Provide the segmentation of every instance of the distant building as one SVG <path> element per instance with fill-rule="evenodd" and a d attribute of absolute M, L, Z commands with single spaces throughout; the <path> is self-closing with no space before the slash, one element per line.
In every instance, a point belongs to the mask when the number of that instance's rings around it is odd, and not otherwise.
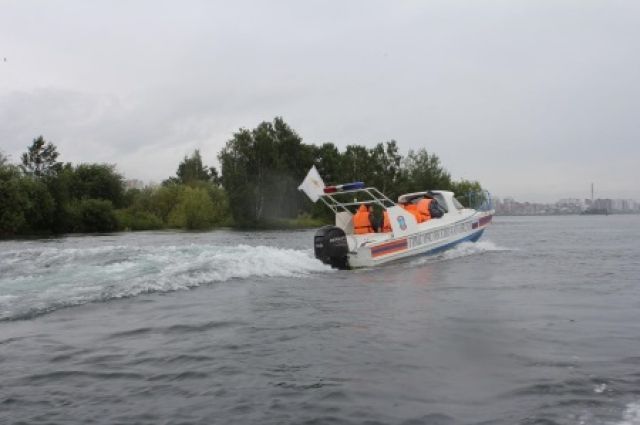
<path fill-rule="evenodd" d="M 603 199 L 599 198 L 594 200 L 592 205 L 592 209 L 600 210 L 604 210 L 608 212 L 612 212 L 614 209 L 614 200 L 612 199 Z"/>
<path fill-rule="evenodd" d="M 143 181 L 136 179 L 128 179 L 130 180 L 125 180 L 125 188 L 126 190 L 135 189 L 143 189 L 145 186 Z"/>
<path fill-rule="evenodd" d="M 587 204 L 583 200 L 575 198 L 567 198 L 559 200 L 556 204 L 559 213 L 574 214 L 578 214 L 582 212 L 587 209 Z"/>
<path fill-rule="evenodd" d="M 607 214 L 616 213 L 623 214 L 640 213 L 640 202 L 630 199 L 589 199 L 567 198 L 561 199 L 553 204 L 523 202 L 519 202 L 511 197 L 506 197 L 502 198 L 494 197 L 493 202 L 496 215 L 567 215 L 589 213 Z"/>
<path fill-rule="evenodd" d="M 631 212 L 635 210 L 635 201 L 631 199 L 623 199 L 622 202 L 622 211 L 625 212 Z"/>

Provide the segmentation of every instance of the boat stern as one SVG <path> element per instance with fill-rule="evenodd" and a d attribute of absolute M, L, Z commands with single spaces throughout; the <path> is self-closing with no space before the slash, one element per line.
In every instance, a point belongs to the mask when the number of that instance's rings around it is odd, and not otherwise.
<path fill-rule="evenodd" d="M 349 269 L 348 256 L 349 249 L 347 238 L 344 230 L 336 226 L 329 225 L 318 229 L 314 237 L 314 253 L 316 258 L 329 265 L 334 268 L 345 269 Z"/>

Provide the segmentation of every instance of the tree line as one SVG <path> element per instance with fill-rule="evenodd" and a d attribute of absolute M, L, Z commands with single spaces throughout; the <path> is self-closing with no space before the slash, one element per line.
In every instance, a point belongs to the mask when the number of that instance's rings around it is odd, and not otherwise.
<path fill-rule="evenodd" d="M 315 165 L 328 185 L 360 180 L 376 187 L 393 199 L 402 193 L 431 189 L 448 189 L 460 194 L 481 189 L 478 182 L 454 181 L 435 155 L 423 149 L 410 151 L 403 157 L 395 140 L 377 144 L 371 148 L 354 144 L 341 151 L 332 143 L 317 145 L 304 143 L 301 137 L 280 118 L 265 122 L 252 129 L 239 129 L 218 154 L 220 172 L 214 167 L 205 165 L 198 149 L 182 159 L 174 175 L 157 187 L 141 189 L 125 189 L 123 176 L 117 171 L 115 165 L 96 163 L 71 164 L 58 161 L 60 155 L 56 147 L 41 136 L 35 139 L 22 156 L 19 164 L 13 164 L 0 151 L 0 236 L 81 232 L 109 232 L 119 230 L 144 230 L 168 228 L 201 229 L 223 226 L 254 228 L 318 225 L 331 219 L 325 208 L 311 202 L 296 189 L 311 166 Z"/>

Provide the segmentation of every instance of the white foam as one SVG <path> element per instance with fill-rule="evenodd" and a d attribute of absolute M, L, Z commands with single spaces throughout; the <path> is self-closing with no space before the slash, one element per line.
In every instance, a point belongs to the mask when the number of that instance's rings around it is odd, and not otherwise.
<path fill-rule="evenodd" d="M 485 240 L 486 241 L 470 242 L 464 242 L 433 256 L 421 257 L 413 261 L 411 263 L 417 265 L 448 260 L 491 252 L 502 251 L 510 251 L 511 249 L 500 246 L 491 241 Z"/>
<path fill-rule="evenodd" d="M 67 248 L 63 249 L 47 248 L 3 252 L 0 256 L 0 319 L 9 319 L 66 306 L 95 301 L 134 296 L 143 293 L 183 290 L 214 282 L 221 282 L 236 278 L 267 277 L 302 277 L 314 273 L 331 270 L 314 258 L 310 251 L 244 245 L 232 246 L 200 245 L 193 244 L 181 246 L 161 246 L 141 247 L 111 246 L 83 249 Z"/>
<path fill-rule="evenodd" d="M 625 412 L 624 410 L 623 415 L 622 421 L 616 423 L 615 425 L 640 425 L 640 403 L 631 403 L 626 406 Z"/>
<path fill-rule="evenodd" d="M 480 241 L 476 242 L 465 242 L 458 245 L 449 250 L 442 252 L 439 257 L 442 259 L 452 259 L 489 252 L 502 251 L 509 251 L 509 249 L 497 245 L 491 241 Z"/>
<path fill-rule="evenodd" d="M 594 387 L 594 392 L 599 394 L 604 392 L 607 388 L 607 385 L 603 383 L 601 384 L 599 384 Z"/>

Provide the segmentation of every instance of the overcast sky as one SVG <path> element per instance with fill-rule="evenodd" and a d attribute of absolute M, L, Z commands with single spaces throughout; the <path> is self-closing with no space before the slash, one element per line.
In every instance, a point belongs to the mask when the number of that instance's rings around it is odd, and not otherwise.
<path fill-rule="evenodd" d="M 216 154 L 235 131 L 281 115 L 308 143 L 334 142 L 341 148 L 352 142 L 369 146 L 395 138 L 403 151 L 424 147 L 438 155 L 455 178 L 476 179 L 498 196 L 513 196 L 521 200 L 554 201 L 562 197 L 588 197 L 590 182 L 596 182 L 596 197 L 640 198 L 640 1 L 564 1 L 343 1 L 60 1 L 0 0 L 0 149 L 16 160 L 33 138 L 41 134 L 58 146 L 63 161 L 115 163 L 127 178 L 160 181 L 174 173 L 180 159 L 198 147 L 208 164 L 217 165 Z"/>

